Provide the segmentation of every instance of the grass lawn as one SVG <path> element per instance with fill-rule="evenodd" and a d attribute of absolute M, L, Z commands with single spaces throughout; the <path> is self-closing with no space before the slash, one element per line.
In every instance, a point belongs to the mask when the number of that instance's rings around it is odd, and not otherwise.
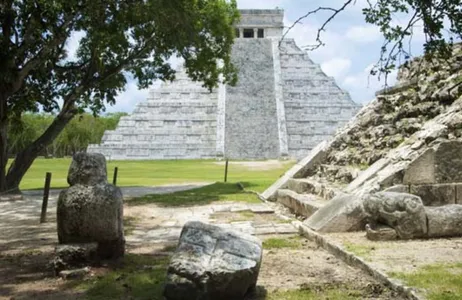
<path fill-rule="evenodd" d="M 455 263 L 453 264 L 436 264 L 423 266 L 414 272 L 410 273 L 390 273 L 391 276 L 402 280 L 407 284 L 413 287 L 416 287 L 425 292 L 427 300 L 462 300 L 462 263 Z"/>
<path fill-rule="evenodd" d="M 172 193 L 167 195 L 161 194 L 155 194 L 127 200 L 127 204 L 132 206 L 137 205 L 142 205 L 151 203 L 155 203 L 160 206 L 168 206 L 172 207 L 177 206 L 187 206 L 206 205 L 216 201 L 226 201 L 254 203 L 260 203 L 261 201 L 257 195 L 243 190 L 236 183 L 222 183 L 218 182 L 213 184 L 191 190 Z"/>
<path fill-rule="evenodd" d="M 157 161 L 112 161 L 108 162 L 108 176 L 112 182 L 113 171 L 116 166 L 119 168 L 117 185 L 121 186 L 151 186 L 171 184 L 180 184 L 198 182 L 221 182 L 224 178 L 224 165 L 218 163 L 214 160 L 159 160 Z M 237 165 L 230 162 L 228 174 L 228 181 L 233 183 L 242 182 L 247 189 L 262 192 L 295 163 L 292 161 L 283 161 L 275 167 L 268 169 L 257 168 L 249 166 Z M 52 188 L 58 188 L 67 187 L 67 183 L 66 179 L 69 166 L 71 162 L 71 158 L 56 159 L 40 159 L 36 160 L 24 178 L 20 186 L 21 189 L 38 189 L 43 188 L 44 180 L 46 172 L 52 172 Z"/>

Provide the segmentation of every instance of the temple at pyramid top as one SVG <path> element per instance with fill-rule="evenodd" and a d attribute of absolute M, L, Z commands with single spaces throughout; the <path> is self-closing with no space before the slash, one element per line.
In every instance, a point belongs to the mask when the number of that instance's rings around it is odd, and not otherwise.
<path fill-rule="evenodd" d="M 236 26 L 236 37 L 232 52 L 232 61 L 239 71 L 237 86 L 221 86 L 211 92 L 203 88 L 200 83 L 191 81 L 184 72 L 183 68 L 178 69 L 177 80 L 172 83 L 162 83 L 160 87 L 151 90 L 148 99 L 136 105 L 132 114 L 122 118 L 115 130 L 105 132 L 100 145 L 89 145 L 88 152 L 101 152 L 109 159 L 183 159 L 220 158 L 243 159 L 300 158 L 306 155 L 320 142 L 328 138 L 341 126 L 353 117 L 360 108 L 345 91 L 341 90 L 332 78 L 325 75 L 319 66 L 311 61 L 307 53 L 298 47 L 293 39 L 282 39 L 284 11 L 280 9 L 270 10 L 241 10 L 241 21 Z"/>
<path fill-rule="evenodd" d="M 284 26 L 283 20 L 284 16 L 284 11 L 279 9 L 273 10 L 240 10 L 241 18 L 240 23 L 236 27 L 236 38 L 255 38 L 282 37 Z"/>

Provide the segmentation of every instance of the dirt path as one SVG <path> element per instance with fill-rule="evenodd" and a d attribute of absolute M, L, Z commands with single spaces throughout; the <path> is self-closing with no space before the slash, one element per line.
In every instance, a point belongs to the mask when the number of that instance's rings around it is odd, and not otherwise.
<path fill-rule="evenodd" d="M 53 277 L 52 271 L 48 264 L 53 255 L 53 249 L 57 242 L 56 229 L 56 194 L 50 201 L 48 213 L 48 222 L 41 225 L 37 223 L 40 210 L 40 200 L 36 198 L 19 202 L 0 203 L 0 263 L 0 299 L 84 299 L 83 291 L 73 289 L 73 281 L 66 281 Z M 138 206 L 125 206 L 127 253 L 157 255 L 168 255 L 174 249 L 183 224 L 190 220 L 199 220 L 255 235 L 263 240 L 292 238 L 298 232 L 291 224 L 275 215 L 271 208 L 263 204 L 223 203 L 215 203 L 210 205 L 172 208 L 158 206 L 153 204 Z M 280 290 L 297 289 L 304 286 L 317 287 L 337 285 L 345 285 L 363 291 L 372 299 L 397 299 L 391 293 L 382 290 L 376 282 L 358 270 L 353 269 L 326 252 L 318 248 L 310 241 L 300 238 L 300 245 L 294 248 L 265 248 L 258 285 L 269 293 Z M 92 276 L 98 276 L 96 270 Z"/>

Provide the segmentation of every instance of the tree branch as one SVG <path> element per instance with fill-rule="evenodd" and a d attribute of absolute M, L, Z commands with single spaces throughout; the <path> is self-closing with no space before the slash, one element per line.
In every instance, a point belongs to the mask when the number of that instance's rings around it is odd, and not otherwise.
<path fill-rule="evenodd" d="M 330 7 L 318 7 L 317 9 L 310 11 L 296 20 L 286 31 L 283 35 L 279 44 L 280 47 L 282 41 L 284 40 L 287 35 L 297 24 L 301 24 L 301 21 L 307 18 L 312 15 L 317 13 L 321 11 L 331 11 L 332 13 L 328 19 L 324 22 L 322 26 L 318 29 L 316 39 L 317 45 L 307 46 L 303 47 L 309 50 L 314 50 L 324 45 L 321 39 L 321 34 L 325 29 L 328 24 L 341 12 L 345 10 L 349 5 L 356 2 L 356 0 L 348 0 L 338 9 Z"/>

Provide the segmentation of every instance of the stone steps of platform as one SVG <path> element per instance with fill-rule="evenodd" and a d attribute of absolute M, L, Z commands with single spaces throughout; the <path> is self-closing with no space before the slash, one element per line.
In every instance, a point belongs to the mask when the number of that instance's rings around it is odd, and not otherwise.
<path fill-rule="evenodd" d="M 294 94 L 301 94 L 306 93 L 309 95 L 315 94 L 319 94 L 320 97 L 321 95 L 322 94 L 329 94 L 329 96 L 332 96 L 336 94 L 341 95 L 343 94 L 344 96 L 348 97 L 348 94 L 344 93 L 342 90 L 335 86 L 325 86 L 321 84 L 320 85 L 312 86 L 313 85 L 307 86 L 283 86 L 283 95 Z"/>
<path fill-rule="evenodd" d="M 210 143 L 197 143 L 193 144 L 183 143 L 143 143 L 139 142 L 125 143 L 118 143 L 110 141 L 100 144 L 100 147 L 105 148 L 120 148 L 128 150 L 147 150 L 154 151 L 167 150 L 171 151 L 171 149 L 182 151 L 185 152 L 192 150 L 216 150 L 216 142 Z"/>
<path fill-rule="evenodd" d="M 336 99 L 330 99 L 327 101 L 318 95 L 315 96 L 319 97 L 314 99 L 312 94 L 310 101 L 299 99 L 294 99 L 295 95 L 291 98 L 287 99 L 284 103 L 287 109 L 295 110 L 315 108 L 332 108 L 347 109 L 351 109 L 351 104 L 348 103 L 346 99 L 342 97 L 342 94 L 338 94 L 339 97 Z M 304 98 L 309 98 L 308 96 Z"/>
<path fill-rule="evenodd" d="M 277 192 L 277 202 L 282 204 L 289 209 L 294 213 L 301 216 L 308 217 L 324 206 L 328 202 L 320 197 L 314 195 L 302 194 L 297 193 L 289 189 L 279 189 Z"/>
<path fill-rule="evenodd" d="M 146 115 L 138 115 L 130 119 L 132 121 L 139 121 L 143 122 L 152 121 L 216 121 L 217 118 L 216 115 L 210 116 L 210 114 L 202 113 L 204 114 L 171 114 L 171 113 L 164 115 L 152 115 L 148 112 L 138 111 L 134 113 L 142 113 Z"/>
<path fill-rule="evenodd" d="M 164 128 L 160 127 L 151 128 L 143 129 L 135 129 L 130 126 L 125 127 L 121 127 L 116 130 L 112 131 L 106 131 L 104 135 L 126 135 L 130 136 L 135 135 L 150 135 L 158 137 L 167 136 L 174 136 L 178 135 L 181 136 L 188 135 L 192 136 L 196 135 L 205 136 L 216 136 L 216 128 L 211 127 L 197 128 L 178 128 L 173 131 L 166 132 Z"/>
<path fill-rule="evenodd" d="M 322 132 L 318 130 L 316 133 L 312 134 L 306 134 L 305 136 L 306 138 L 302 140 L 295 140 L 291 138 L 292 134 L 291 132 L 288 132 L 289 138 L 288 142 L 288 146 L 289 150 L 300 150 L 309 148 L 313 148 L 318 144 L 327 138 L 332 132 Z"/>
<path fill-rule="evenodd" d="M 333 198 L 341 192 L 340 188 L 331 185 L 326 183 L 322 183 L 318 181 L 309 178 L 305 179 L 293 179 L 295 178 L 289 180 L 287 184 L 287 188 L 299 194 L 312 194 L 320 197 L 325 200 L 329 200 Z"/>
<path fill-rule="evenodd" d="M 138 104 L 138 106 L 143 107 L 154 107 L 152 108 L 159 107 L 185 107 L 192 108 L 190 107 L 200 108 L 217 107 L 217 103 L 214 101 L 196 101 L 192 100 L 184 101 L 169 101 L 161 100 L 155 101 L 157 100 L 152 100 L 148 98 L 147 102 L 143 102 Z"/>

